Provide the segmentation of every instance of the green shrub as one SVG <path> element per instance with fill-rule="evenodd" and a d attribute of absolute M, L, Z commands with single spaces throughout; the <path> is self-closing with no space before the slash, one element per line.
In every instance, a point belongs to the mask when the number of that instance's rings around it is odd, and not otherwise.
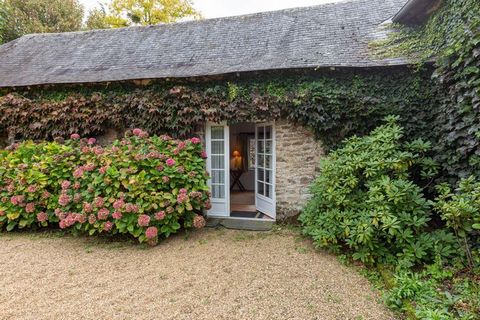
<path fill-rule="evenodd" d="M 398 262 L 400 267 L 408 267 L 420 261 L 431 258 L 435 249 L 440 250 L 435 239 L 436 235 L 426 232 L 427 223 L 430 219 L 430 203 L 423 195 L 422 188 L 410 180 L 411 171 L 418 171 L 423 178 L 431 178 L 436 172 L 436 164 L 425 155 L 431 146 L 419 139 L 409 143 L 402 142 L 403 132 L 401 127 L 396 124 L 397 117 L 389 117 L 386 124 L 377 128 L 369 135 L 361 138 L 355 136 L 346 140 L 343 147 L 331 153 L 321 164 L 321 173 L 312 188 L 313 196 L 300 217 L 305 234 L 313 238 L 317 246 L 334 249 L 347 248 L 352 254 L 353 258 L 366 263 L 374 263 L 378 262 L 392 264 Z M 442 248 L 445 254 L 453 251 Z"/>
<path fill-rule="evenodd" d="M 167 136 L 149 137 L 143 130 L 135 129 L 129 136 L 108 146 L 104 147 L 95 144 L 95 139 L 81 139 L 75 134 L 63 144 L 56 142 L 25 142 L 15 147 L 10 151 L 0 153 L 0 229 L 12 230 L 16 228 L 34 228 L 51 226 L 92 235 L 96 233 L 129 234 L 143 242 L 156 243 L 159 237 L 167 237 L 181 228 L 200 227 L 205 223 L 200 215 L 209 202 L 209 195 L 202 148 L 199 138 L 194 138 L 185 141 L 175 140 Z"/>
<path fill-rule="evenodd" d="M 471 248 L 472 243 L 478 244 L 480 240 L 480 182 L 476 181 L 475 177 L 472 176 L 460 181 L 457 189 L 454 192 L 449 185 L 445 184 L 437 186 L 439 194 L 434 208 L 440 213 L 441 217 L 446 223 L 447 227 L 452 228 L 461 243 L 466 255 L 470 267 L 473 267 L 475 263 Z"/>

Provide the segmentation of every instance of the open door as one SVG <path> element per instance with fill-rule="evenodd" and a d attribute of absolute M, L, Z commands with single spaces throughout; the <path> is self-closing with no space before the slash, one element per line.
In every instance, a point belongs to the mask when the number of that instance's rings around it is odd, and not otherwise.
<path fill-rule="evenodd" d="M 257 124 L 255 132 L 256 142 L 256 157 L 255 180 L 255 201 L 257 210 L 275 219 L 276 215 L 275 188 L 275 138 L 274 125 L 269 123 L 270 124 Z"/>
<path fill-rule="evenodd" d="M 210 216 L 219 216 L 226 217 L 230 215 L 230 180 L 229 167 L 230 163 L 229 158 L 229 126 L 222 124 L 212 124 L 208 123 L 206 127 L 206 136 L 207 170 L 211 176 L 208 183 L 212 194 L 211 199 L 212 208 L 206 213 Z"/>

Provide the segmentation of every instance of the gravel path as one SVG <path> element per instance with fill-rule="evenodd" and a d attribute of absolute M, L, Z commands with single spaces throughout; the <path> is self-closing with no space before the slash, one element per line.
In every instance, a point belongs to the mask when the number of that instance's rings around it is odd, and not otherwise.
<path fill-rule="evenodd" d="M 340 264 L 334 256 L 314 250 L 308 241 L 301 239 L 295 232 L 284 230 L 265 233 L 225 230 L 206 229 L 189 234 L 188 240 L 184 235 L 176 235 L 153 249 L 126 242 L 112 242 L 106 239 L 62 237 L 57 234 L 0 234 L 0 319 L 243 319 L 395 319 L 378 301 L 378 297 L 367 281 L 353 270 Z"/>

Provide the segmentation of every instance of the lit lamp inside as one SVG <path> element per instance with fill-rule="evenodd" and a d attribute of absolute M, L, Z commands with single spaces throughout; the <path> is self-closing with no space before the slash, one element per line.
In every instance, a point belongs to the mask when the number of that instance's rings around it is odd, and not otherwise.
<path fill-rule="evenodd" d="M 240 152 L 236 150 L 232 153 L 233 157 L 231 161 L 231 169 L 234 170 L 242 170 L 242 162 L 243 160 Z"/>

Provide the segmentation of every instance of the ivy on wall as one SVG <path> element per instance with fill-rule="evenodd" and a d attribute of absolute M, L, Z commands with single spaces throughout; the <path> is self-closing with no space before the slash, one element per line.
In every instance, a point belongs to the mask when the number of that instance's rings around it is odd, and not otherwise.
<path fill-rule="evenodd" d="M 79 133 L 84 136 L 101 134 L 106 128 L 125 128 L 140 127 L 157 134 L 168 132 L 181 136 L 189 135 L 200 125 L 207 121 L 219 122 L 226 121 L 231 123 L 286 118 L 311 128 L 327 147 L 334 146 L 345 137 L 355 134 L 363 135 L 378 125 L 385 116 L 391 114 L 404 115 L 402 123 L 410 134 L 415 135 L 431 123 L 431 110 L 438 102 L 438 93 L 428 70 L 414 72 L 406 68 L 394 68 L 389 70 L 373 69 L 365 71 L 340 70 L 309 73 L 305 72 L 252 75 L 247 77 L 205 81 L 174 83 L 159 81 L 146 86 L 136 86 L 131 83 L 119 83 L 107 85 L 73 86 L 54 87 L 6 92 L 0 98 L 0 130 L 17 139 L 51 139 L 57 136 L 67 137 L 72 133 Z"/>
<path fill-rule="evenodd" d="M 442 93 L 443 98 L 438 108 L 431 108 L 434 113 L 430 129 L 424 134 L 434 142 L 436 159 L 442 165 L 444 176 L 453 182 L 459 178 L 474 174 L 480 177 L 480 0 L 444 0 L 439 11 L 432 16 L 426 24 L 416 28 L 400 28 L 400 32 L 394 32 L 385 42 L 373 44 L 374 52 L 383 56 L 408 56 L 420 64 L 431 59 L 436 60 L 434 76 Z"/>

